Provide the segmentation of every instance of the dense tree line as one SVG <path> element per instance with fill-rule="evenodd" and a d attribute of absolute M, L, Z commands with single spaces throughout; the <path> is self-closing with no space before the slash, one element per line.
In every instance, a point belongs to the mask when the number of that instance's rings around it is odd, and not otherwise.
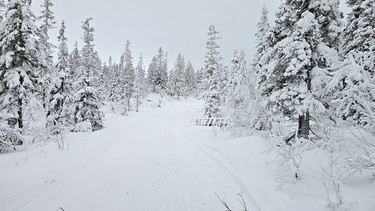
<path fill-rule="evenodd" d="M 219 38 L 217 29 L 212 24 L 209 28 L 205 65 L 203 69 L 203 83 L 206 118 L 229 117 L 229 125 L 234 128 L 246 130 L 272 130 L 272 124 L 286 119 L 296 124 L 296 129 L 287 140 L 300 138 L 311 139 L 312 137 L 319 138 L 312 125 L 326 123 L 357 126 L 373 133 L 375 124 L 374 115 L 375 108 L 374 77 L 374 37 L 373 15 L 374 5 L 373 1 L 347 1 L 348 5 L 353 11 L 349 13 L 346 24 L 342 19 L 344 14 L 339 10 L 339 1 L 321 1 L 287 0 L 280 5 L 274 24 L 269 23 L 267 8 L 263 9 L 256 36 L 256 53 L 251 65 L 246 64 L 246 57 L 242 51 L 235 51 L 231 67 L 227 68 L 221 61 L 218 42 Z"/>
<path fill-rule="evenodd" d="M 167 54 L 161 47 L 152 61 L 146 72 L 141 54 L 135 68 L 129 39 L 125 44 L 125 49 L 117 64 L 110 57 L 108 62 L 103 62 L 95 49 L 94 28 L 92 24 L 92 18 L 88 18 L 82 22 L 82 48 L 77 47 L 79 42 L 75 42 L 74 48 L 69 52 L 68 45 L 69 39 L 65 36 L 66 27 L 64 20 L 59 27 L 58 46 L 54 46 L 49 32 L 57 27 L 53 11 L 53 4 L 51 0 L 44 0 L 41 6 L 42 10 L 40 16 L 36 17 L 31 9 L 31 1 L 25 0 L 2 1 L 0 3 L 0 120 L 0 149 L 23 143 L 25 135 L 30 135 L 41 123 L 47 134 L 59 134 L 65 131 L 76 131 L 99 130 L 104 127 L 102 105 L 106 102 L 110 103 L 114 112 L 124 115 L 133 110 L 138 111 L 142 101 L 149 92 L 164 94 L 167 93 L 178 98 L 194 94 L 195 90 L 195 73 L 191 63 L 185 64 L 184 57 L 180 54 L 177 59 L 175 68 L 168 75 Z M 58 52 L 55 60 L 54 52 Z"/>

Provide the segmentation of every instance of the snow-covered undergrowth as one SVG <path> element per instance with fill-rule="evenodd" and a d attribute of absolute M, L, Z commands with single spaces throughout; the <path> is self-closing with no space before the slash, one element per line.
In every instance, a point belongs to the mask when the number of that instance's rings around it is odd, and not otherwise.
<path fill-rule="evenodd" d="M 341 209 L 372 211 L 375 206 L 374 181 L 370 179 L 374 171 L 353 172 L 356 168 L 347 168 L 341 165 L 329 165 L 337 162 L 342 164 L 344 160 L 357 166 L 369 164 L 365 156 L 349 157 L 347 153 L 329 152 L 329 146 L 320 143 L 306 145 L 303 151 L 294 154 L 303 156 L 301 160 L 297 160 L 299 177 L 290 183 L 280 182 L 282 158 L 280 158 L 282 146 L 275 146 L 271 140 L 254 136 L 233 139 L 230 133 L 217 128 L 192 125 L 192 119 L 202 114 L 202 102 L 191 99 L 176 100 L 155 95 L 147 97 L 139 113 L 131 112 L 126 116 L 121 116 L 112 112 L 109 106 L 103 107 L 106 114 L 104 122 L 105 128 L 96 132 L 67 133 L 62 137 L 55 137 L 57 141 L 46 141 L 32 144 L 28 143 L 14 151 L 0 155 L 0 210 L 174 210 L 225 210 L 218 197 L 228 204 L 232 210 L 243 210 L 243 204 L 238 194 L 242 195 L 248 210 L 312 210 L 330 210 L 335 207 L 327 207 L 328 195 L 333 202 L 336 192 L 332 192 L 336 186 L 340 188 L 340 196 L 344 203 Z M 343 140 L 354 140 L 355 136 L 348 131 Z M 342 146 L 340 150 L 349 152 L 349 146 Z M 369 141 L 375 141 L 373 136 L 365 137 Z M 359 135 L 358 130 L 353 133 Z"/>

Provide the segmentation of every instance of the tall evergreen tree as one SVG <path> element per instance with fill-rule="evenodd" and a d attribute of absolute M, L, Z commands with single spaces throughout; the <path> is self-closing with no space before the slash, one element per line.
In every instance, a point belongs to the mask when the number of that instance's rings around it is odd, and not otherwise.
<path fill-rule="evenodd" d="M 53 7 L 53 3 L 49 0 L 43 0 L 42 6 L 40 5 L 42 9 L 41 14 L 38 18 L 41 22 L 40 30 L 42 35 L 40 39 L 39 38 L 39 43 L 40 47 L 44 53 L 47 60 L 46 66 L 40 71 L 39 75 L 41 76 L 39 82 L 39 86 L 40 94 L 42 97 L 43 102 L 43 106 L 48 112 L 49 108 L 50 98 L 51 89 L 52 89 L 51 85 L 52 77 L 54 69 L 53 64 L 53 49 L 55 46 L 51 43 L 49 33 L 51 29 L 55 28 L 55 18 L 51 9 Z"/>
<path fill-rule="evenodd" d="M 351 126 L 357 126 L 375 134 L 375 85 L 374 80 L 363 64 L 358 64 L 354 58 L 348 57 L 344 61 L 342 66 L 332 74 L 334 76 L 327 86 L 327 90 L 331 95 L 330 106 L 333 111 L 335 116 L 340 118 Z"/>
<path fill-rule="evenodd" d="M 147 74 L 147 79 L 148 85 L 150 89 L 151 92 L 156 93 L 157 89 L 157 87 L 155 83 L 156 81 L 156 67 L 157 63 L 156 56 L 153 56 L 150 63 L 148 67 Z"/>
<path fill-rule="evenodd" d="M 80 72 L 78 72 L 78 74 L 87 78 L 91 78 L 91 80 L 95 80 L 92 82 L 97 82 L 97 77 L 100 70 L 100 60 L 98 57 L 97 53 L 94 49 L 95 46 L 93 42 L 94 42 L 94 33 L 92 33 L 96 30 L 91 26 L 90 22 L 93 18 L 87 18 L 83 23 L 82 28 L 84 33 L 82 38 L 84 44 L 81 51 L 80 68 Z"/>
<path fill-rule="evenodd" d="M 346 0 L 347 4 L 351 9 L 347 17 L 347 25 L 344 31 L 344 40 L 343 55 L 353 57 L 358 64 L 362 65 L 365 70 L 369 72 L 373 78 L 375 75 L 375 16 L 375 0 Z"/>
<path fill-rule="evenodd" d="M 195 77 L 194 75 L 197 92 L 196 93 L 198 97 L 198 98 L 202 98 L 203 96 L 202 92 L 203 94 L 206 90 L 205 88 L 204 77 L 204 68 L 202 67 L 198 69 L 197 70 L 195 73 Z"/>
<path fill-rule="evenodd" d="M 59 34 L 57 38 L 60 43 L 59 44 L 58 48 L 59 50 L 57 54 L 57 65 L 56 63 L 57 71 L 60 72 L 67 72 L 68 75 L 69 71 L 67 71 L 69 68 L 69 53 L 67 41 L 68 40 L 66 36 L 65 35 L 66 26 L 64 21 L 62 21 L 61 24 L 60 31 L 59 29 Z"/>
<path fill-rule="evenodd" d="M 55 28 L 55 24 L 56 24 L 55 18 L 51 9 L 54 5 L 51 0 L 43 0 L 43 2 L 41 6 L 42 7 L 41 16 L 38 18 L 42 21 L 41 28 L 40 26 L 43 37 L 40 39 L 40 45 L 44 48 L 46 55 L 47 61 L 49 66 L 51 66 L 53 62 L 53 50 L 54 46 L 50 41 L 49 31 Z"/>
<path fill-rule="evenodd" d="M 149 66 L 148 72 L 147 76 L 148 82 L 152 90 L 152 92 L 157 93 L 166 89 L 168 80 L 168 75 L 167 71 L 168 67 L 167 62 L 167 53 L 165 53 L 161 47 L 160 47 L 156 56 L 154 56 Z"/>
<path fill-rule="evenodd" d="M 124 78 L 125 94 L 127 109 L 130 110 L 131 110 L 131 99 L 133 96 L 134 92 L 135 72 L 133 64 L 133 58 L 131 54 L 130 46 L 130 42 L 131 41 L 127 40 L 125 51 L 123 55 L 124 55 L 124 72 L 125 76 Z"/>
<path fill-rule="evenodd" d="M 257 32 L 255 36 L 256 36 L 256 53 L 254 57 L 253 64 L 254 71 L 255 71 L 259 78 L 259 80 L 264 80 L 263 76 L 266 76 L 260 71 L 264 70 L 262 67 L 262 63 L 268 62 L 270 61 L 261 61 L 261 59 L 266 52 L 268 51 L 272 44 L 272 37 L 271 28 L 269 22 L 268 13 L 268 9 L 265 7 L 263 7 L 261 16 L 260 20 L 257 25 Z"/>
<path fill-rule="evenodd" d="M 344 66 L 335 71 L 333 79 L 329 84 L 329 89 L 332 94 L 332 99 L 331 103 L 335 111 L 336 116 L 340 117 L 346 121 L 374 132 L 375 118 L 374 112 L 375 112 L 375 84 L 375 25 L 375 0 L 361 0 L 359 1 L 347 0 L 347 4 L 352 10 L 348 15 L 348 19 L 346 27 L 344 31 L 344 43 L 342 53 L 344 60 Z"/>
<path fill-rule="evenodd" d="M 193 94 L 196 90 L 196 79 L 194 69 L 192 64 L 189 60 L 186 65 L 186 67 L 184 73 L 184 79 L 186 90 L 186 94 L 189 95 Z"/>
<path fill-rule="evenodd" d="M 266 54 L 262 58 L 264 64 L 261 68 L 264 75 L 264 79 L 261 83 L 262 94 L 267 97 L 265 103 L 274 113 L 281 113 L 299 124 L 296 133 L 298 138 L 304 138 L 308 139 L 310 134 L 310 117 L 319 115 L 326 111 L 325 106 L 324 94 L 320 90 L 325 84 L 322 77 L 334 64 L 333 57 L 338 54 L 337 50 L 337 40 L 339 39 L 341 30 L 341 23 L 340 19 L 342 15 L 339 11 L 339 0 L 310 1 L 306 0 L 286 0 L 279 9 L 276 19 L 276 25 L 273 32 L 274 41 L 269 45 L 273 48 Z"/>
<path fill-rule="evenodd" d="M 176 77 L 175 70 L 173 68 L 169 71 L 168 75 L 168 79 L 166 93 L 171 96 L 175 96 L 176 94 Z"/>
<path fill-rule="evenodd" d="M 30 8 L 30 2 L 25 0 L 9 0 L 6 14 L 6 18 L 1 27 L 0 32 L 0 89 L 1 121 L 6 120 L 12 126 L 22 129 L 24 126 L 24 108 L 27 101 L 33 94 L 38 75 L 36 73 L 37 68 L 45 66 L 45 59 L 38 43 L 41 36 L 35 24 L 35 17 Z"/>
<path fill-rule="evenodd" d="M 78 83 L 76 87 L 76 92 L 74 96 L 74 109 L 73 113 L 74 123 L 77 124 L 84 122 L 89 122 L 93 131 L 101 129 L 104 127 L 103 122 L 103 114 L 100 110 L 100 105 L 98 92 L 95 86 L 97 81 L 96 75 L 97 77 L 100 67 L 100 61 L 98 61 L 97 54 L 94 50 L 94 34 L 93 36 L 94 28 L 90 24 L 91 18 L 87 18 L 83 23 L 82 27 L 83 31 L 83 37 L 84 45 L 82 49 L 81 57 L 80 62 L 79 72 L 75 72 L 80 76 Z"/>
<path fill-rule="evenodd" d="M 62 21 L 61 26 L 58 37 L 59 44 L 58 49 L 58 56 L 56 66 L 56 71 L 52 75 L 53 80 L 51 84 L 52 85 L 51 94 L 50 105 L 49 109 L 47 113 L 47 126 L 52 129 L 56 132 L 61 132 L 62 127 L 70 126 L 70 106 L 72 99 L 71 92 L 72 92 L 70 72 L 69 69 L 69 54 L 67 42 L 67 39 L 65 35 L 65 31 L 66 27 L 64 21 Z"/>
<path fill-rule="evenodd" d="M 115 63 L 112 61 L 112 57 L 110 57 L 108 63 L 108 73 L 107 71 L 108 76 L 109 90 L 109 94 L 108 99 L 112 102 L 117 102 L 124 101 L 125 97 L 124 96 L 124 87 L 123 83 L 124 79 L 123 80 L 124 75 L 122 71 L 121 70 L 120 65 Z M 120 60 L 120 64 L 122 63 Z"/>
<path fill-rule="evenodd" d="M 78 48 L 78 42 L 75 42 L 74 47 L 72 51 L 69 56 L 69 67 L 71 78 L 72 76 L 72 81 L 77 81 L 80 75 L 79 73 L 79 69 L 81 60 L 81 55 Z"/>
<path fill-rule="evenodd" d="M 111 65 L 110 74 L 110 94 L 109 99 L 113 104 L 113 109 L 120 112 L 122 116 L 123 115 L 127 115 L 127 113 L 130 109 L 130 103 L 133 96 L 134 88 L 134 70 L 130 48 L 130 43 L 128 40 L 126 45 L 125 52 L 121 54 L 120 60 L 118 64 Z"/>
<path fill-rule="evenodd" d="M 146 88 L 145 79 L 145 71 L 143 63 L 143 58 L 142 53 L 139 58 L 138 63 L 136 69 L 134 87 L 134 95 L 136 102 L 136 112 L 138 112 L 139 111 L 140 101 L 145 95 L 147 90 Z"/>
<path fill-rule="evenodd" d="M 256 39 L 256 53 L 253 60 L 252 66 L 252 70 L 250 74 L 249 89 L 251 89 L 251 95 L 253 99 L 249 104 L 251 113 L 251 119 L 253 119 L 252 125 L 253 129 L 262 130 L 267 130 L 271 129 L 271 124 L 269 120 L 270 118 L 266 108 L 265 109 L 261 102 L 264 100 L 262 94 L 258 88 L 259 84 L 264 82 L 267 79 L 265 78 L 267 69 L 263 68 L 264 64 L 268 63 L 273 60 L 272 56 L 267 57 L 266 55 L 269 51 L 273 42 L 273 34 L 272 34 L 268 16 L 268 9 L 265 7 L 263 7 L 261 16 L 260 20 L 257 25 L 258 30 L 255 35 Z M 266 60 L 262 60 L 265 56 Z"/>
<path fill-rule="evenodd" d="M 175 62 L 174 66 L 174 70 L 171 71 L 170 76 L 168 81 L 169 87 L 168 86 L 170 95 L 175 96 L 177 96 L 178 99 L 186 94 L 186 88 L 184 80 L 185 62 L 185 61 L 184 57 L 180 54 L 179 54 Z"/>
<path fill-rule="evenodd" d="M 252 121 L 254 117 L 250 113 L 249 108 L 249 104 L 253 101 L 252 96 L 253 87 L 250 81 L 250 74 L 245 58 L 245 53 L 242 51 L 238 52 L 236 49 L 234 52 L 234 57 L 232 60 L 232 64 L 230 68 L 229 74 L 228 87 L 228 95 L 226 103 L 225 102 L 227 113 L 228 111 L 229 127 L 235 129 L 239 128 L 240 130 L 248 129 L 253 126 Z"/>
<path fill-rule="evenodd" d="M 219 32 L 216 30 L 214 25 L 209 25 L 208 40 L 206 44 L 206 48 L 207 50 L 205 63 L 204 70 L 204 80 L 205 92 L 203 96 L 205 100 L 205 114 L 208 118 L 212 118 L 219 117 L 219 114 L 221 102 L 220 94 L 221 88 L 221 77 L 220 79 L 222 69 L 221 58 L 219 55 L 217 40 L 221 38 L 218 35 Z"/>
<path fill-rule="evenodd" d="M 119 111 L 122 115 L 126 115 L 128 111 L 126 96 L 126 90 L 127 86 L 126 82 L 125 61 L 125 53 L 123 53 L 120 58 L 119 64 L 115 64 L 111 65 L 110 74 L 110 93 L 109 100 L 113 103 L 113 107 L 114 111 Z"/>
<path fill-rule="evenodd" d="M 109 98 L 111 87 L 111 81 L 113 72 L 112 57 L 110 56 L 108 60 L 108 62 L 104 62 L 103 67 L 103 71 L 102 69 L 103 77 L 102 75 L 103 81 L 103 86 L 104 92 L 103 94 L 105 99 L 108 100 L 109 100 Z"/>

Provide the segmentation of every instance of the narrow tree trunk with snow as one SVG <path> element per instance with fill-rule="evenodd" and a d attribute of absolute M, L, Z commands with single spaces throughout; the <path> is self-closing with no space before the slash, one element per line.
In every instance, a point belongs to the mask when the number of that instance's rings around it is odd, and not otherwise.
<path fill-rule="evenodd" d="M 299 116 L 298 121 L 298 125 L 297 138 L 302 138 L 309 139 L 310 125 L 310 113 L 308 109 L 307 110 L 304 114 Z M 308 93 L 312 93 L 311 78 L 311 73 L 313 68 L 311 66 L 307 66 L 306 69 L 307 73 L 306 71 L 307 76 L 305 80 L 304 80 L 306 84 Z"/>
<path fill-rule="evenodd" d="M 17 120 L 18 122 L 18 126 L 21 130 L 23 127 L 23 100 L 20 96 L 20 98 L 18 98 L 18 116 Z"/>
<path fill-rule="evenodd" d="M 299 116 L 298 122 L 298 126 L 297 137 L 299 138 L 303 138 L 308 139 L 309 135 L 310 127 L 310 115 L 308 111 L 307 111 L 305 115 L 303 115 Z"/>

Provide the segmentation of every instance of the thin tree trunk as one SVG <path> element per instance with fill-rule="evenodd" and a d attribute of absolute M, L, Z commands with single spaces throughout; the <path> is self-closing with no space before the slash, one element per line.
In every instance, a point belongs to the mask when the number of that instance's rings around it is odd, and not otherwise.
<path fill-rule="evenodd" d="M 128 96 L 127 99 L 127 111 L 128 111 L 132 110 L 130 108 L 130 96 Z"/>
<path fill-rule="evenodd" d="M 303 138 L 307 139 L 309 138 L 310 126 L 310 114 L 308 109 L 303 115 L 299 116 L 298 125 L 297 138 Z M 307 77 L 305 80 L 307 87 L 307 89 L 311 94 L 312 90 L 311 79 L 312 79 L 311 74 L 311 72 L 313 68 L 311 65 L 306 68 L 307 70 Z"/>
<path fill-rule="evenodd" d="M 17 110 L 18 116 L 18 120 L 17 118 L 18 124 L 18 128 L 22 129 L 23 127 L 23 99 L 21 95 L 21 93 L 17 93 L 19 94 L 18 99 L 18 112 Z M 19 81 L 21 86 L 23 85 L 24 79 L 23 77 L 20 77 Z"/>
<path fill-rule="evenodd" d="M 139 110 L 139 96 L 137 96 L 136 99 L 136 112 L 140 111 Z"/>
<path fill-rule="evenodd" d="M 308 139 L 309 135 L 310 127 L 310 118 L 309 111 L 308 111 L 303 115 L 299 116 L 298 126 L 297 137 L 299 138 L 303 138 Z"/>
<path fill-rule="evenodd" d="M 21 130 L 23 127 L 23 102 L 22 98 L 18 98 L 18 120 L 17 118 L 18 124 L 18 126 Z"/>

